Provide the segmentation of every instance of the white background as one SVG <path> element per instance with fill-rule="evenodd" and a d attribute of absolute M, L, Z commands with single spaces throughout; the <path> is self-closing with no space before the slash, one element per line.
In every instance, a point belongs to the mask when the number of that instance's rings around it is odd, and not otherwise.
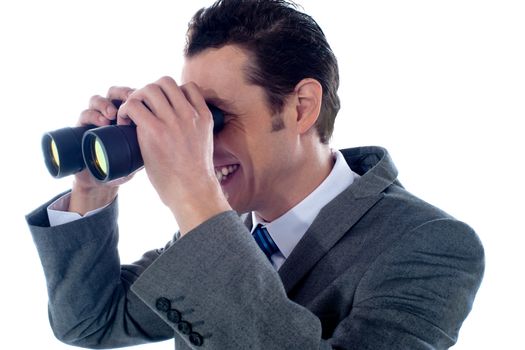
<path fill-rule="evenodd" d="M 523 200 L 524 148 L 522 120 L 525 109 L 525 14 L 523 1 L 446 0 L 442 1 L 353 1 L 305 0 L 300 2 L 324 29 L 340 63 L 342 108 L 337 120 L 333 146 L 339 148 L 363 145 L 381 145 L 388 148 L 400 172 L 399 178 L 408 190 L 472 225 L 484 243 L 487 263 L 485 277 L 472 312 L 465 322 L 455 349 L 523 349 L 524 314 L 525 310 Z M 1 349 L 69 349 L 54 338 L 47 322 L 45 283 L 39 260 L 24 219 L 26 213 L 69 186 L 72 179 L 54 180 L 47 174 L 40 151 L 40 137 L 43 132 L 74 124 L 92 94 L 104 94 L 110 85 L 142 86 L 164 75 L 179 77 L 186 24 L 195 11 L 211 1 L 97 1 L 19 0 L 0 4 L 0 91 L 1 241 L 0 316 L 2 323 Z M 162 246 L 176 230 L 176 224 L 142 173 L 120 191 L 121 257 L 123 262 L 131 262 L 146 250 Z M 172 342 L 142 346 L 142 348 L 172 349 Z"/>

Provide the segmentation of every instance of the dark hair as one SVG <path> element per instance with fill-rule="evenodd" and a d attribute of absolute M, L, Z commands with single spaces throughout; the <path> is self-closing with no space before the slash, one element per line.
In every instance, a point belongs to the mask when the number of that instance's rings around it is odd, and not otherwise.
<path fill-rule="evenodd" d="M 247 78 L 249 82 L 262 87 L 266 93 L 271 110 L 276 114 L 281 112 L 286 98 L 303 78 L 313 78 L 323 86 L 322 110 L 315 126 L 322 142 L 327 144 L 333 131 L 335 118 L 340 107 L 337 91 L 339 84 L 339 77 L 337 61 L 329 45 L 323 32 L 313 18 L 297 10 L 297 5 L 290 1 L 282 0 L 218 0 L 212 6 L 199 10 L 189 23 L 185 55 L 190 57 L 210 48 L 219 48 L 230 43 L 240 46 L 253 56 L 253 63 L 248 67 Z"/>

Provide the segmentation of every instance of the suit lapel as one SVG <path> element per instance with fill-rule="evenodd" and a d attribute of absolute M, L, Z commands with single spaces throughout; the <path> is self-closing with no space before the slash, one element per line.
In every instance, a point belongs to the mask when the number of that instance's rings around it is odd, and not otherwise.
<path fill-rule="evenodd" d="M 382 196 L 381 194 L 358 199 L 353 198 L 351 191 L 346 190 L 335 199 L 322 209 L 310 227 L 285 262 L 278 271 L 284 286 L 288 294 L 306 273 L 307 274 L 311 269 L 350 229 Z"/>
<path fill-rule="evenodd" d="M 342 151 L 345 158 L 352 170 L 362 176 L 322 209 L 310 227 L 280 269 L 279 273 L 286 291 L 289 294 L 297 284 L 314 266 L 351 228 L 373 205 L 383 197 L 383 191 L 389 186 L 396 182 L 397 171 L 386 150 L 376 147 L 366 147 Z"/>

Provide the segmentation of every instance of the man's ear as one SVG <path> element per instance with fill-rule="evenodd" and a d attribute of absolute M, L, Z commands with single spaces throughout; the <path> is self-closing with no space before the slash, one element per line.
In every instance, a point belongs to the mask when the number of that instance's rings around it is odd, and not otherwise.
<path fill-rule="evenodd" d="M 298 83 L 295 88 L 297 118 L 296 123 L 298 132 L 301 134 L 308 132 L 315 124 L 319 116 L 322 102 L 322 93 L 323 93 L 321 84 L 317 80 L 310 78 L 305 78 Z"/>

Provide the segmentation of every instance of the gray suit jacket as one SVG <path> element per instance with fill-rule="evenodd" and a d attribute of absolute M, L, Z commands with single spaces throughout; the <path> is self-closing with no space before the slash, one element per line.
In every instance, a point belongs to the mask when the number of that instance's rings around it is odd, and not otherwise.
<path fill-rule="evenodd" d="M 180 239 L 176 237 L 163 248 L 149 251 L 133 265 L 120 265 L 118 253 L 117 204 L 115 203 L 96 215 L 56 227 L 49 227 L 45 204 L 27 217 L 43 266 L 48 286 L 50 323 L 56 336 L 62 341 L 79 346 L 97 348 L 117 347 L 173 338 L 178 349 L 446 349 L 456 342 L 460 327 L 470 310 L 484 271 L 484 255 L 482 245 L 470 227 L 410 194 L 396 180 L 397 172 L 386 150 L 375 146 L 342 151 L 349 165 L 361 177 L 323 209 L 279 271 L 275 271 L 252 238 L 246 226 L 235 212 L 222 213 L 205 222 Z"/>

